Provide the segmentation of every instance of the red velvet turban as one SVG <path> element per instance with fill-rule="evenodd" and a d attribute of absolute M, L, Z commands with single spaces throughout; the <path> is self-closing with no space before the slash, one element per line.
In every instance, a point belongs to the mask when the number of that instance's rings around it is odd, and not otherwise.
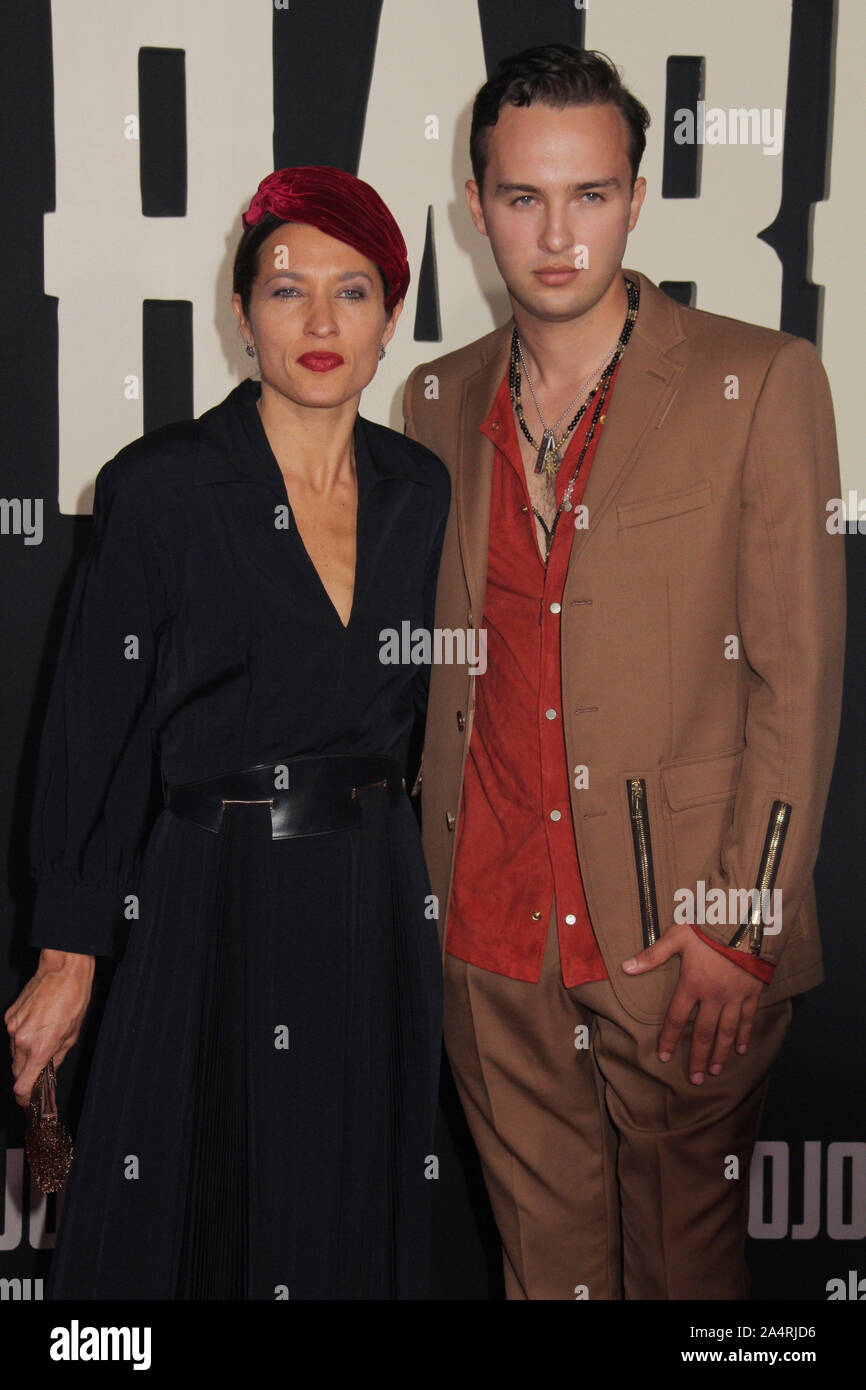
<path fill-rule="evenodd" d="M 243 217 L 244 226 L 254 226 L 265 212 L 270 212 L 282 220 L 309 224 L 355 248 L 382 270 L 388 286 L 385 306 L 389 311 L 406 293 L 410 280 L 406 246 L 398 225 L 384 202 L 370 185 L 345 171 L 330 166 L 294 166 L 275 171 L 262 180 Z"/>

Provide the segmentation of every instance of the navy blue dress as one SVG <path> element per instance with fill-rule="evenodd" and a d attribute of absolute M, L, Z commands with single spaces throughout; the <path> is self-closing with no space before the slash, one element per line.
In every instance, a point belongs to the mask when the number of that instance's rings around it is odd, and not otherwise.
<path fill-rule="evenodd" d="M 97 477 L 92 539 L 73 592 L 41 747 L 32 834 L 32 859 L 38 886 L 30 944 L 118 958 L 88 1081 L 47 1289 L 54 1299 L 404 1299 L 426 1297 L 431 1152 L 440 1051 L 441 989 L 436 925 L 417 824 L 407 795 L 392 805 L 383 787 L 361 791 L 361 824 L 308 838 L 273 840 L 267 805 L 228 806 L 218 836 L 153 804 L 155 773 L 171 786 L 305 754 L 381 754 L 405 762 L 412 729 L 424 712 L 429 669 L 380 661 L 384 628 L 432 627 L 435 586 L 450 494 L 447 470 L 424 446 L 358 416 L 354 428 L 358 505 L 355 595 L 345 628 L 304 547 L 256 407 L 260 384 L 248 379 L 199 419 L 155 430 L 121 451 Z"/>

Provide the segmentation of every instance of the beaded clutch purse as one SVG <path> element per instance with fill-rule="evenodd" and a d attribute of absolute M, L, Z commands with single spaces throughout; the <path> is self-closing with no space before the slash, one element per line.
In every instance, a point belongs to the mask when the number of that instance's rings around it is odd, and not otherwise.
<path fill-rule="evenodd" d="M 73 1148 L 70 1130 L 58 1112 L 56 1096 L 56 1076 L 52 1058 L 39 1074 L 31 1092 L 28 1121 L 25 1136 L 25 1149 L 34 1180 L 44 1194 L 62 1190 L 72 1162 Z"/>

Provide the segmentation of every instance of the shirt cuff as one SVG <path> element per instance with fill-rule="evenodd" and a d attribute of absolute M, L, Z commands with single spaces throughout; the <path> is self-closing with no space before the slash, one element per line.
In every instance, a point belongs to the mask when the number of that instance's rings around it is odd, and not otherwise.
<path fill-rule="evenodd" d="M 701 940 L 721 954 L 761 980 L 768 985 L 772 980 L 775 967 L 772 963 L 761 960 L 753 955 L 722 945 L 701 932 L 699 928 L 693 924 L 689 924 Z"/>

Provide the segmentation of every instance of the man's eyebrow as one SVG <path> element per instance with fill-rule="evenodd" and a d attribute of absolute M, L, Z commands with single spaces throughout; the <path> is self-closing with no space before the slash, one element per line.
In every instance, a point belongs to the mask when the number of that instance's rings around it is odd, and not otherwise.
<path fill-rule="evenodd" d="M 594 179 L 568 185 L 565 192 L 572 193 L 610 187 L 620 187 L 620 180 L 614 176 L 604 178 Z M 514 183 L 498 182 L 495 189 L 495 193 L 520 192 L 538 194 L 543 193 L 541 189 L 528 183 Z"/>
<path fill-rule="evenodd" d="M 305 273 L 286 269 L 282 269 L 275 272 L 266 278 L 265 283 L 277 278 L 289 278 L 295 280 L 302 281 L 307 278 Z M 359 278 L 365 278 L 371 285 L 374 283 L 370 276 L 364 271 L 359 270 L 341 273 L 337 278 L 338 282 L 342 282 L 350 279 Z"/>

